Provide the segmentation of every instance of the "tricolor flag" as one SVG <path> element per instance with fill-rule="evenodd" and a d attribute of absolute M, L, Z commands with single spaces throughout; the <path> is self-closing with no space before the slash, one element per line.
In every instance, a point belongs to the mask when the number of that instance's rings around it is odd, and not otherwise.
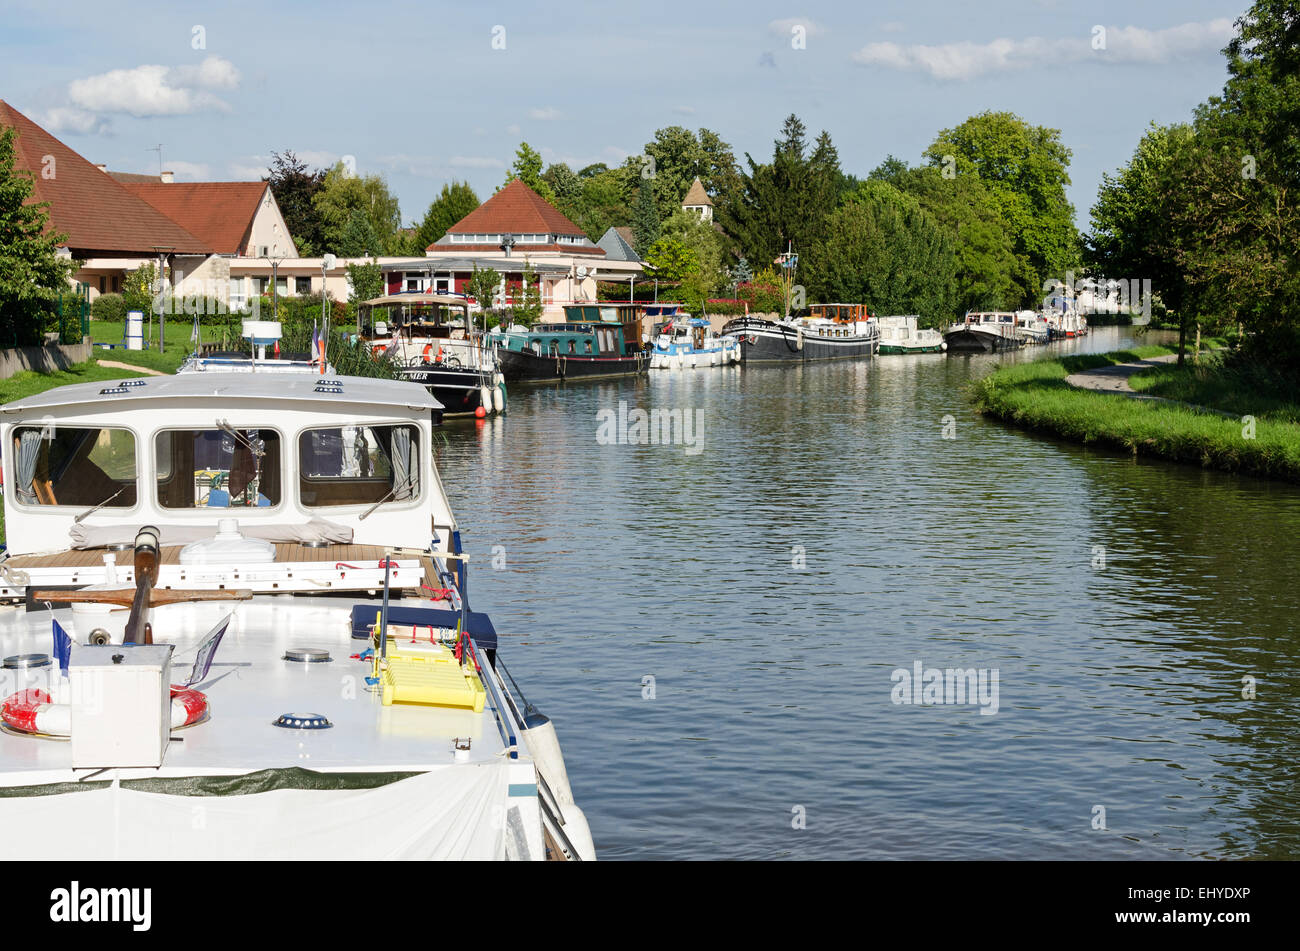
<path fill-rule="evenodd" d="M 323 355 L 321 351 L 321 340 L 318 328 L 314 321 L 311 345 L 311 361 L 314 366 L 319 364 L 321 368 L 319 372 L 324 373 L 324 365 Z"/>
<path fill-rule="evenodd" d="M 69 668 L 71 647 L 72 643 L 71 638 L 56 620 L 53 620 L 53 655 L 57 659 L 62 674 L 67 677 Z"/>

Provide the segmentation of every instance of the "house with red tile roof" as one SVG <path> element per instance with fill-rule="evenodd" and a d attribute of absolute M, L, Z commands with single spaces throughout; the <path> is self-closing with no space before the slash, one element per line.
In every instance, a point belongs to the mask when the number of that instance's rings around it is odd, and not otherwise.
<path fill-rule="evenodd" d="M 425 259 L 383 263 L 388 293 L 427 291 L 465 293 L 474 268 L 493 268 L 501 274 L 507 291 L 507 303 L 520 290 L 525 262 L 536 272 L 543 303 L 543 320 L 563 320 L 565 304 L 595 301 L 597 281 L 634 281 L 642 272 L 640 261 L 613 260 L 574 223 L 517 177 L 448 229 L 447 233 L 427 248 Z"/>
<path fill-rule="evenodd" d="M 9 104 L 0 99 L 0 125 L 16 129 L 16 167 L 29 173 L 33 183 L 32 202 L 47 202 L 51 229 L 67 236 L 63 248 L 81 264 L 72 279 L 89 287 L 90 295 L 120 291 L 126 274 L 146 264 L 163 264 L 177 293 L 196 293 L 225 299 L 234 289 L 231 282 L 247 283 L 245 276 L 231 277 L 231 262 L 242 258 L 297 257 L 293 241 L 267 182 L 224 182 L 176 183 L 169 172 L 158 176 L 112 172 L 87 160 Z M 269 262 L 260 262 L 255 268 L 270 274 Z"/>

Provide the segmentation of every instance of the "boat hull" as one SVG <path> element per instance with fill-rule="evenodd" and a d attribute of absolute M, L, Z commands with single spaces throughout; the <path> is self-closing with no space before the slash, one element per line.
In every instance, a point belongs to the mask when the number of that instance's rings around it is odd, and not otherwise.
<path fill-rule="evenodd" d="M 767 321 L 747 321 L 742 323 L 728 324 L 723 332 L 739 340 L 741 361 L 748 364 L 798 363 L 832 360 L 869 358 L 877 351 L 880 335 L 854 335 L 839 337 L 830 337 Z"/>
<path fill-rule="evenodd" d="M 644 372 L 648 365 L 648 357 L 643 354 L 621 357 L 609 357 L 570 355 L 554 356 L 500 349 L 498 355 L 502 373 L 508 383 L 556 383 L 568 380 L 606 378 L 632 376 Z"/>
<path fill-rule="evenodd" d="M 935 353 L 944 351 L 944 346 L 941 344 L 910 346 L 904 346 L 896 344 L 881 344 L 878 352 L 882 355 L 894 355 L 924 353 Z"/>
<path fill-rule="evenodd" d="M 491 385 L 490 376 L 474 369 L 449 367 L 437 364 L 404 367 L 400 372 L 400 379 L 424 386 L 444 407 L 442 415 L 446 417 L 473 415 L 482 404 L 482 386 Z M 491 406 L 484 408 L 487 413 L 493 411 Z"/>
<path fill-rule="evenodd" d="M 945 337 L 949 352 L 958 353 L 990 353 L 1017 349 L 1020 343 L 1013 337 L 963 328 L 951 331 Z"/>

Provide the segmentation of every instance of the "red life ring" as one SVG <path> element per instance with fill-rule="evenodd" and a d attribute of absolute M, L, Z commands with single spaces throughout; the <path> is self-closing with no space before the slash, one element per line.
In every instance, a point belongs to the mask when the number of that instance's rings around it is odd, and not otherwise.
<path fill-rule="evenodd" d="M 423 362 L 427 364 L 430 362 L 430 354 L 433 348 L 431 342 L 430 344 L 426 344 L 423 350 L 422 355 Z M 439 350 L 439 357 L 441 353 L 441 350 Z"/>
<path fill-rule="evenodd" d="M 11 727 L 22 732 L 64 736 L 71 735 L 71 707 L 66 704 L 54 704 L 49 693 L 38 688 L 29 688 L 10 695 L 0 705 L 0 719 Z M 203 693 L 195 689 L 172 686 L 170 690 L 171 696 L 170 725 L 172 729 L 197 723 L 207 715 L 208 701 Z"/>

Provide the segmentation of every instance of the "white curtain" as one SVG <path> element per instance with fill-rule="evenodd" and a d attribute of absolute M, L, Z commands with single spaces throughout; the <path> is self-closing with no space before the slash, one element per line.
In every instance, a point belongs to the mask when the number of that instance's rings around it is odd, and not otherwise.
<path fill-rule="evenodd" d="M 28 429 L 22 431 L 16 455 L 17 477 L 16 490 L 21 501 L 30 504 L 38 504 L 33 484 L 43 436 L 39 430 Z"/>
<path fill-rule="evenodd" d="M 401 426 L 392 428 L 391 446 L 394 486 L 394 500 L 408 500 L 418 493 L 418 467 L 413 465 L 414 461 L 411 456 L 412 440 L 410 427 Z"/>

